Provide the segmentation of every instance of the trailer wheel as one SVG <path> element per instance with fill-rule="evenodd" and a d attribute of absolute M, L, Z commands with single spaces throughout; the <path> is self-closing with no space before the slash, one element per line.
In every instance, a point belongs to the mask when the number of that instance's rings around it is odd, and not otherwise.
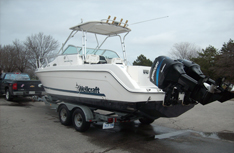
<path fill-rule="evenodd" d="M 59 107 L 59 119 L 61 123 L 61 124 L 66 125 L 70 125 L 71 123 L 71 113 L 65 105 L 63 105 Z"/>
<path fill-rule="evenodd" d="M 10 92 L 9 93 L 9 89 L 6 89 L 5 97 L 7 101 L 9 101 L 13 99 L 13 98 Z"/>
<path fill-rule="evenodd" d="M 88 122 L 86 122 L 86 120 L 84 112 L 80 109 L 76 109 L 73 113 L 72 120 L 73 120 L 73 124 L 76 130 L 80 132 L 84 132 L 88 130 L 90 126 L 90 123 Z"/>
<path fill-rule="evenodd" d="M 148 124 L 146 125 L 153 123 L 154 121 L 154 119 L 149 119 L 151 118 L 142 117 L 144 118 L 140 118 L 139 121 L 143 124 Z"/>

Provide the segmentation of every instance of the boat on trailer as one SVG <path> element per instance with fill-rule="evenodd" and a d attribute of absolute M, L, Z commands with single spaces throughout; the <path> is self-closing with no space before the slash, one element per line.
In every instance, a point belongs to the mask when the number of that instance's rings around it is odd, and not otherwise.
<path fill-rule="evenodd" d="M 140 118 L 142 122 L 150 122 L 160 117 L 176 117 L 191 109 L 199 102 L 204 105 L 217 100 L 224 102 L 234 97 L 234 93 L 231 92 L 232 85 L 230 84 L 224 89 L 222 80 L 218 82 L 208 78 L 201 72 L 199 65 L 190 61 L 184 60 L 173 60 L 164 56 L 157 57 L 151 67 L 143 66 L 136 66 L 128 65 L 125 47 L 125 38 L 131 30 L 126 23 L 108 19 L 106 20 L 85 22 L 70 28 L 71 32 L 67 39 L 60 50 L 61 53 L 51 62 L 44 65 L 40 64 L 39 68 L 36 70 L 36 74 L 41 81 L 47 93 L 54 101 L 58 100 L 73 105 L 80 105 L 90 107 L 94 109 L 99 109 L 123 113 L 127 113 L 126 117 L 134 116 Z M 123 55 L 123 59 L 118 55 L 116 51 L 101 48 L 107 39 L 112 37 L 119 37 Z M 65 46 L 67 42 L 78 33 L 82 34 L 82 42 L 80 46 L 72 45 Z M 98 46 L 92 48 L 87 48 L 87 34 L 93 34 Z M 100 34 L 106 38 L 100 44 L 98 37 Z"/>

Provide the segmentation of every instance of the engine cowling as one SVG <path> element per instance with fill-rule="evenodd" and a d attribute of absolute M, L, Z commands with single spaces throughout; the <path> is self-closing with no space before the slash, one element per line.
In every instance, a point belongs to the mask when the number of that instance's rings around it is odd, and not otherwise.
<path fill-rule="evenodd" d="M 150 75 L 150 81 L 154 83 L 157 86 L 162 89 L 164 89 L 168 87 L 170 85 L 178 83 L 178 82 L 184 85 L 185 87 L 190 88 L 194 86 L 196 83 L 197 85 L 197 81 L 192 78 L 188 76 L 184 70 L 184 65 L 180 62 L 176 60 L 173 60 L 168 57 L 164 56 L 160 56 L 156 58 L 151 68 Z"/>
<path fill-rule="evenodd" d="M 185 94 L 183 104 L 187 104 L 192 103 L 199 102 L 204 105 L 217 100 L 222 102 L 234 98 L 234 94 L 224 89 L 217 83 L 211 79 L 207 78 L 202 72 L 199 65 L 190 61 L 186 60 L 172 60 L 171 58 L 164 56 L 157 57 L 152 65 L 150 72 L 150 81 L 163 90 L 165 93 L 164 105 L 169 106 L 178 102 L 178 95 L 181 91 Z M 208 89 L 204 84 L 205 83 L 212 87 Z"/>

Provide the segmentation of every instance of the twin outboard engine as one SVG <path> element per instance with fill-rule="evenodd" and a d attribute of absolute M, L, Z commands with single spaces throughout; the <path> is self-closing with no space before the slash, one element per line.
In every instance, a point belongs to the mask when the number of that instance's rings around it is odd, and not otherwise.
<path fill-rule="evenodd" d="M 183 105 L 185 105 L 198 102 L 204 105 L 217 100 L 221 102 L 234 98 L 234 94 L 227 90 L 222 88 L 221 83 L 217 83 L 213 80 L 205 76 L 200 69 L 199 65 L 190 61 L 182 59 L 177 60 L 173 60 L 168 57 L 164 56 L 158 56 L 155 60 L 151 68 L 150 73 L 150 81 L 160 88 L 165 92 L 164 106 L 169 106 L 178 103 L 179 99 L 179 93 L 184 93 Z"/>

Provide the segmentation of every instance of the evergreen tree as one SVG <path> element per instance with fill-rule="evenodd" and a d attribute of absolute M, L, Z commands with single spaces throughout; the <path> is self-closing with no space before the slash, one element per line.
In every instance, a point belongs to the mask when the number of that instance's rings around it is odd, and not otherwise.
<path fill-rule="evenodd" d="M 151 60 L 146 58 L 145 56 L 141 54 L 141 55 L 137 57 L 137 58 L 133 63 L 133 65 L 149 66 L 153 65 L 152 64 L 152 61 Z"/>
<path fill-rule="evenodd" d="M 211 78 L 216 79 L 215 71 L 217 56 L 219 54 L 218 49 L 217 49 L 214 47 L 210 45 L 210 46 L 205 49 L 201 49 L 203 50 L 200 52 L 198 52 L 198 56 L 197 58 L 193 58 L 192 61 L 193 61 L 199 65 L 200 65 L 202 72 L 207 76 Z"/>
<path fill-rule="evenodd" d="M 223 77 L 227 77 L 228 80 L 233 83 L 234 81 L 234 43 L 232 39 L 231 38 L 228 42 L 223 44 L 223 46 L 220 51 L 220 54 L 217 59 L 216 68 L 216 73 L 217 75 L 221 75 Z"/>

